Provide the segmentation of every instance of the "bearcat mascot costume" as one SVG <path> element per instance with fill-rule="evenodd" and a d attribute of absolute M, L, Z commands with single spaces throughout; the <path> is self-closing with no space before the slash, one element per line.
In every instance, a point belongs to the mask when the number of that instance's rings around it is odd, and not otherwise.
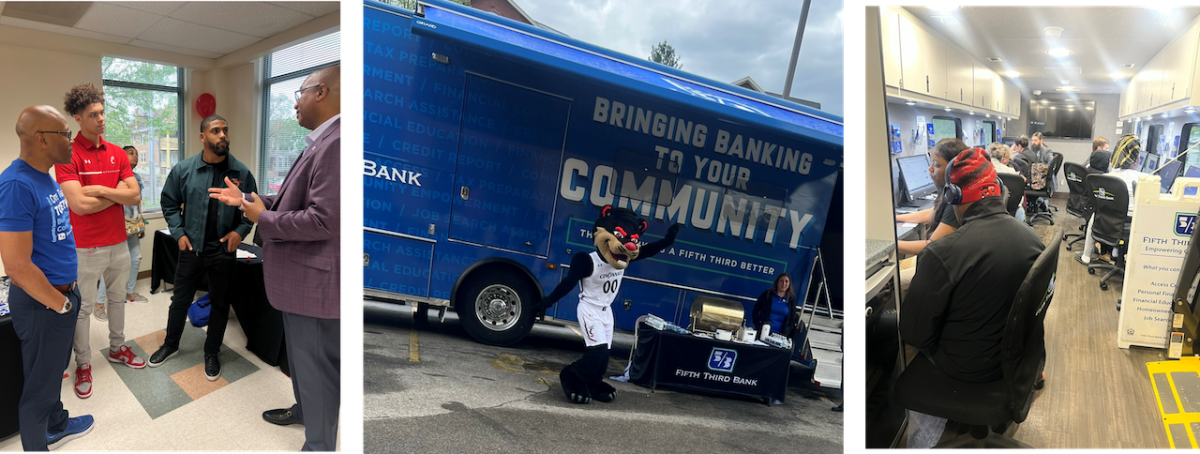
<path fill-rule="evenodd" d="M 619 290 L 625 269 L 632 261 L 651 257 L 673 244 L 681 225 L 673 223 L 664 239 L 639 247 L 638 239 L 647 229 L 647 222 L 630 209 L 605 206 L 594 225 L 593 238 L 596 250 L 591 252 L 579 252 L 572 257 L 570 270 L 558 286 L 538 304 L 539 308 L 546 308 L 558 301 L 578 284 L 580 289 L 577 313 L 580 324 L 585 334 L 586 353 L 578 360 L 560 371 L 560 380 L 564 393 L 570 401 L 582 404 L 590 403 L 592 398 L 607 403 L 615 399 L 616 389 L 602 381 L 608 364 L 614 325 L 614 320 L 610 307 Z"/>

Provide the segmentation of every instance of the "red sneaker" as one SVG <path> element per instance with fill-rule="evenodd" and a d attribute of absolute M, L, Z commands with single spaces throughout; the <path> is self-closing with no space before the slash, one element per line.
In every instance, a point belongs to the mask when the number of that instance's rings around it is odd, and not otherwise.
<path fill-rule="evenodd" d="M 108 360 L 113 363 L 122 363 L 133 369 L 141 369 L 146 366 L 146 362 L 142 359 L 134 354 L 128 347 L 123 345 L 118 351 L 113 352 L 110 347 L 109 351 Z"/>
<path fill-rule="evenodd" d="M 79 398 L 84 399 L 88 398 L 92 393 L 92 387 L 91 368 L 90 364 L 84 364 L 76 369 L 75 393 Z"/>

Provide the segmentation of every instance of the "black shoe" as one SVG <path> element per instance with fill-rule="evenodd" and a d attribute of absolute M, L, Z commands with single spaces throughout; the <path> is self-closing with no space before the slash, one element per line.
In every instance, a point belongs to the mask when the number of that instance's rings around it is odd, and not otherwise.
<path fill-rule="evenodd" d="M 206 378 L 210 381 L 214 381 L 220 377 L 220 363 L 218 359 L 218 355 L 216 354 L 205 353 L 205 367 L 204 367 Z"/>
<path fill-rule="evenodd" d="M 150 367 L 158 367 L 168 359 L 172 355 L 178 351 L 178 348 L 169 347 L 165 345 L 163 345 L 151 356 L 148 362 Z"/>
<path fill-rule="evenodd" d="M 289 409 L 277 409 L 265 411 L 263 412 L 262 416 L 264 420 L 273 424 L 280 425 L 303 424 L 303 422 L 293 416 Z"/>

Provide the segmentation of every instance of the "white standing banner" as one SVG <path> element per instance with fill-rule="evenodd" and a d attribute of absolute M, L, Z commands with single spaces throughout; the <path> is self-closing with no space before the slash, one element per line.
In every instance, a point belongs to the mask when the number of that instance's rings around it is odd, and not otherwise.
<path fill-rule="evenodd" d="M 1157 348 L 1167 348 L 1172 310 L 1172 299 L 1200 204 L 1200 196 L 1184 196 L 1184 187 L 1200 187 L 1200 178 L 1177 178 L 1170 194 L 1160 194 L 1161 180 L 1157 175 L 1144 175 L 1139 179 L 1127 256 L 1117 337 L 1119 348 L 1138 346 Z"/>

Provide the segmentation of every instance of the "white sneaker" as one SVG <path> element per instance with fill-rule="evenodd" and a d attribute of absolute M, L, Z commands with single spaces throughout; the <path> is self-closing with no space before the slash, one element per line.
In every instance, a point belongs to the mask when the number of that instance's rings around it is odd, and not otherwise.
<path fill-rule="evenodd" d="M 97 321 L 106 322 L 108 319 L 106 312 L 105 305 L 106 304 L 96 303 L 94 309 L 93 314 Z"/>

